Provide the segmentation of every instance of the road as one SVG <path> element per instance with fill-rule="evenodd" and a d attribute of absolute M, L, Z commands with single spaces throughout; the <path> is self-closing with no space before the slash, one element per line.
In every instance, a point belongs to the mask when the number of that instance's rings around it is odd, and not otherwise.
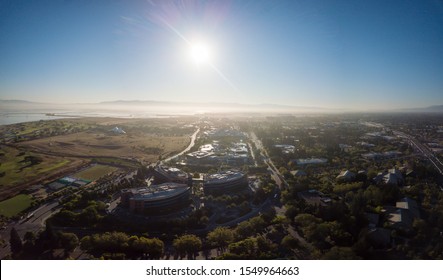
<path fill-rule="evenodd" d="M 200 128 L 198 128 L 191 137 L 191 141 L 187 148 L 182 151 L 179 153 L 163 160 L 159 163 L 161 164 L 165 162 L 167 162 L 181 155 L 182 155 L 187 152 L 195 145 L 195 141 L 197 136 L 200 131 Z"/>
<path fill-rule="evenodd" d="M 393 133 L 398 136 L 402 138 L 407 139 L 411 145 L 415 146 L 434 166 L 439 172 L 442 176 L 443 174 L 443 164 L 427 146 L 421 143 L 414 137 L 410 135 L 400 131 L 393 130 Z"/>
<path fill-rule="evenodd" d="M 18 222 L 13 222 L 7 225 L 6 228 L 0 231 L 1 237 L 3 239 L 6 241 L 6 246 L 0 247 L 0 259 L 4 259 L 4 257 L 10 254 L 9 240 L 11 230 L 14 226 L 22 240 L 25 234 L 28 231 L 36 233 L 42 229 L 45 225 L 45 221 L 51 216 L 61 210 L 57 208 L 59 205 L 58 201 L 54 202 L 50 202 L 41 206 L 37 209 L 32 212 L 33 213 L 32 217 L 28 218 L 24 218 Z"/>
<path fill-rule="evenodd" d="M 264 157 L 264 161 L 268 167 L 271 172 L 271 177 L 276 183 L 279 189 L 282 190 L 288 187 L 288 184 L 284 178 L 280 173 L 270 158 L 266 150 L 263 145 L 254 132 L 249 133 L 251 139 L 260 151 L 260 155 Z M 309 252 L 313 252 L 313 246 L 309 243 L 301 236 L 298 233 L 290 223 L 287 229 L 289 234 L 294 238 L 297 239 L 304 248 L 308 249 Z M 273 207 L 274 207 L 277 215 L 285 215 L 286 210 L 284 205 L 279 206 L 274 203 Z M 304 253 L 308 254 L 308 252 Z"/>
<path fill-rule="evenodd" d="M 284 178 L 280 173 L 270 158 L 266 150 L 263 145 L 254 132 L 250 132 L 250 137 L 256 146 L 259 151 L 260 149 L 260 154 L 264 159 L 265 164 L 268 166 L 268 170 L 270 170 L 272 179 L 276 182 L 277 185 L 281 190 L 287 188 L 288 184 Z"/>

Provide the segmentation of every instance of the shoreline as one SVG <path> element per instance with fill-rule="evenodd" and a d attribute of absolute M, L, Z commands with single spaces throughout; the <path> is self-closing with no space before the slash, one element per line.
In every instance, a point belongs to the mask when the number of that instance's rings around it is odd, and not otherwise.
<path fill-rule="evenodd" d="M 128 114 L 124 114 L 98 113 L 94 114 L 88 113 L 84 114 L 75 112 L 75 113 L 66 112 L 68 113 L 33 112 L 8 112 L 0 114 L 0 126 L 5 125 L 11 125 L 39 121 L 47 121 L 59 119 L 65 119 L 88 118 L 107 118 L 130 119 L 151 119 L 170 118 L 188 116 L 195 116 L 197 113 L 169 114 L 160 113 L 151 115 L 145 114 L 136 115 Z"/>

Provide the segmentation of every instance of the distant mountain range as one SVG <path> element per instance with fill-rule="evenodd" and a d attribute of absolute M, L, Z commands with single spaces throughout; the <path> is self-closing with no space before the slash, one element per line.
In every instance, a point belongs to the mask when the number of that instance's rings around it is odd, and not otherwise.
<path fill-rule="evenodd" d="M 98 104 L 111 105 L 123 105 L 146 106 L 172 106 L 201 107 L 208 107 L 215 108 L 213 107 L 225 108 L 262 108 L 280 110 L 319 110 L 317 111 L 331 110 L 327 108 L 315 107 L 301 106 L 297 106 L 274 104 L 251 104 L 235 103 L 213 102 L 183 102 L 165 101 L 143 100 L 118 100 L 116 101 L 107 101 L 98 103 Z"/>
<path fill-rule="evenodd" d="M 401 111 L 410 112 L 427 112 L 431 113 L 436 112 L 443 112 L 443 105 L 434 105 L 436 106 L 432 106 L 421 108 L 414 108 L 404 109 Z"/>
<path fill-rule="evenodd" d="M 225 112 L 229 111 L 242 112 L 296 112 L 341 112 L 337 109 L 332 109 L 315 107 L 295 106 L 272 104 L 243 104 L 239 103 L 205 102 L 206 103 L 190 102 L 158 101 L 152 100 L 125 100 L 109 101 L 94 103 L 57 104 L 33 102 L 22 100 L 0 100 L 0 108 L 7 108 L 12 109 L 13 107 L 19 109 L 21 107 L 41 109 L 43 108 L 52 109 L 63 109 L 74 106 L 78 109 L 84 108 L 114 110 L 121 110 L 129 108 L 136 110 L 148 109 L 149 108 L 168 111 L 168 108 L 174 110 L 183 110 L 187 111 L 191 110 L 211 112 Z"/>
<path fill-rule="evenodd" d="M 36 104 L 40 104 L 42 103 L 28 101 L 24 100 L 4 100 L 0 99 L 0 103 L 11 104 L 21 104 L 19 103 L 24 104 L 22 103 L 30 104 L 34 103 Z"/>
<path fill-rule="evenodd" d="M 336 109 L 316 107 L 299 106 L 272 104 L 245 104 L 237 103 L 207 102 L 203 103 L 193 102 L 159 101 L 151 100 L 125 100 L 107 101 L 95 103 L 56 104 L 35 102 L 23 100 L 4 100 L 0 99 L 0 110 L 15 110 L 37 109 L 41 110 L 62 109 L 72 108 L 74 106 L 79 109 L 84 108 L 92 109 L 117 110 L 131 109 L 138 110 L 144 110 L 149 108 L 168 111 L 168 108 L 172 110 L 193 110 L 211 112 L 226 112 L 230 111 L 241 112 L 254 112 L 303 113 L 309 112 L 316 113 L 328 112 L 332 113 L 349 112 L 358 112 L 358 110 L 352 109 Z M 419 108 L 407 108 L 394 110 L 391 112 L 419 112 L 426 113 L 443 112 L 443 105 L 432 106 Z"/>

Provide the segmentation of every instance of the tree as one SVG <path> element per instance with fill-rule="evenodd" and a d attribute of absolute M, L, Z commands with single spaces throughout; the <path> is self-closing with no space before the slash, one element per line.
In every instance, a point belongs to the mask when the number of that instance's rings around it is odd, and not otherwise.
<path fill-rule="evenodd" d="M 54 221 L 57 225 L 68 226 L 72 226 L 76 225 L 77 221 L 77 214 L 69 210 L 63 210 L 54 215 L 53 219 Z M 69 205 L 66 207 L 71 207 L 71 205 Z"/>
<path fill-rule="evenodd" d="M 298 247 L 299 245 L 299 241 L 290 235 L 286 235 L 281 241 L 281 243 L 280 243 L 283 248 L 290 249 L 294 249 Z"/>
<path fill-rule="evenodd" d="M 194 259 L 195 254 L 202 248 L 202 243 L 200 238 L 192 234 L 187 234 L 189 235 L 184 235 L 178 238 L 174 239 L 173 244 L 174 247 L 177 251 L 182 258 L 186 255 L 187 255 L 189 259 Z"/>
<path fill-rule="evenodd" d="M 235 230 L 235 232 L 237 240 L 241 240 L 246 238 L 254 234 L 251 223 L 249 221 L 245 221 L 238 224 Z"/>
<path fill-rule="evenodd" d="M 208 233 L 207 238 L 209 242 L 213 245 L 217 247 L 223 252 L 224 252 L 228 244 L 229 244 L 233 241 L 234 237 L 233 231 L 227 228 L 223 227 L 218 227 L 212 231 Z"/>
<path fill-rule="evenodd" d="M 286 211 L 285 214 L 288 219 L 292 221 L 294 218 L 298 213 L 298 209 L 293 205 L 290 205 L 286 207 Z"/>
<path fill-rule="evenodd" d="M 235 243 L 230 244 L 228 248 L 230 253 L 234 254 L 240 257 L 245 259 L 248 258 L 253 258 L 255 254 L 256 250 L 256 239 L 251 237 L 250 237 Z"/>
<path fill-rule="evenodd" d="M 148 243 L 147 253 L 150 258 L 158 259 L 163 255 L 164 251 L 164 245 L 163 241 L 157 238 L 151 238 L 153 239 L 148 239 L 149 242 Z"/>
<path fill-rule="evenodd" d="M 36 238 L 35 234 L 33 232 L 29 231 L 27 231 L 24 236 L 24 240 L 27 244 L 28 242 L 30 243 L 34 243 Z"/>
<path fill-rule="evenodd" d="M 93 225 L 97 223 L 97 222 L 103 217 L 99 215 L 97 210 L 95 206 L 91 205 L 84 209 L 78 216 L 78 220 L 81 225 Z"/>
<path fill-rule="evenodd" d="M 157 238 L 152 239 L 144 237 L 131 236 L 128 240 L 128 248 L 127 252 L 135 258 L 140 258 L 140 257 L 153 259 L 157 259 L 161 257 L 164 251 L 164 242 Z"/>
<path fill-rule="evenodd" d="M 107 232 L 103 234 L 95 234 L 91 236 L 86 236 L 81 239 L 81 246 L 82 250 L 85 250 L 97 257 L 101 256 L 104 253 L 126 253 L 128 249 L 128 242 L 129 238 L 126 233 L 120 232 Z"/>
<path fill-rule="evenodd" d="M 25 251 L 27 253 L 31 253 L 35 248 L 36 238 L 35 234 L 31 231 L 29 231 L 25 233 L 24 238 L 23 251 Z"/>
<path fill-rule="evenodd" d="M 322 220 L 318 218 L 311 214 L 303 213 L 297 215 L 294 220 L 296 224 L 301 226 L 302 227 L 307 227 L 311 225 L 320 223 Z"/>
<path fill-rule="evenodd" d="M 58 242 L 58 236 L 57 231 L 55 231 L 50 221 L 47 221 L 45 230 L 41 235 L 40 233 L 40 238 L 43 242 L 43 247 L 44 247 L 51 250 L 56 247 L 56 246 Z"/>
<path fill-rule="evenodd" d="M 257 247 L 257 256 L 262 259 L 267 259 L 274 258 L 275 256 L 275 252 L 277 249 L 277 245 L 275 244 L 270 240 L 262 236 L 258 236 L 256 239 Z"/>
<path fill-rule="evenodd" d="M 64 250 L 65 256 L 67 256 L 74 251 L 74 250 L 79 244 L 80 243 L 78 237 L 73 233 L 60 233 L 59 236 L 60 243 L 62 247 Z"/>
<path fill-rule="evenodd" d="M 352 248 L 346 247 L 341 247 L 333 246 L 322 258 L 322 259 L 333 260 L 353 260 L 362 259 L 356 255 L 353 251 Z"/>
<path fill-rule="evenodd" d="M 330 243 L 328 238 L 330 234 L 331 230 L 331 226 L 328 222 L 324 222 L 307 228 L 304 232 L 307 239 L 309 241 L 315 245 L 318 248 L 322 250 L 327 248 L 330 247 Z"/>
<path fill-rule="evenodd" d="M 262 232 L 265 226 L 265 222 L 264 220 L 261 216 L 258 216 L 251 218 L 249 221 L 251 225 L 253 230 L 257 233 Z"/>
<path fill-rule="evenodd" d="M 21 239 L 16 229 L 14 227 L 11 229 L 10 236 L 10 243 L 11 251 L 13 254 L 14 255 L 19 255 L 21 252 L 23 248 L 23 244 Z"/>

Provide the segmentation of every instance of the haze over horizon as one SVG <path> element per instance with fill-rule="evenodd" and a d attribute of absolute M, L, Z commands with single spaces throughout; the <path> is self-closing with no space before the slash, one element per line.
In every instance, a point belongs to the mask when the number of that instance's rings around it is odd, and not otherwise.
<path fill-rule="evenodd" d="M 356 110 L 379 110 L 424 107 L 443 104 L 443 3 L 439 1 L 305 1 L 144 1 L 73 1 L 45 0 L 37 2 L 2 0 L 0 4 L 0 99 L 16 99 L 52 103 L 93 103 L 117 100 L 146 100 L 184 102 L 211 102 L 253 104 L 269 104 L 329 108 L 348 108 Z"/>

